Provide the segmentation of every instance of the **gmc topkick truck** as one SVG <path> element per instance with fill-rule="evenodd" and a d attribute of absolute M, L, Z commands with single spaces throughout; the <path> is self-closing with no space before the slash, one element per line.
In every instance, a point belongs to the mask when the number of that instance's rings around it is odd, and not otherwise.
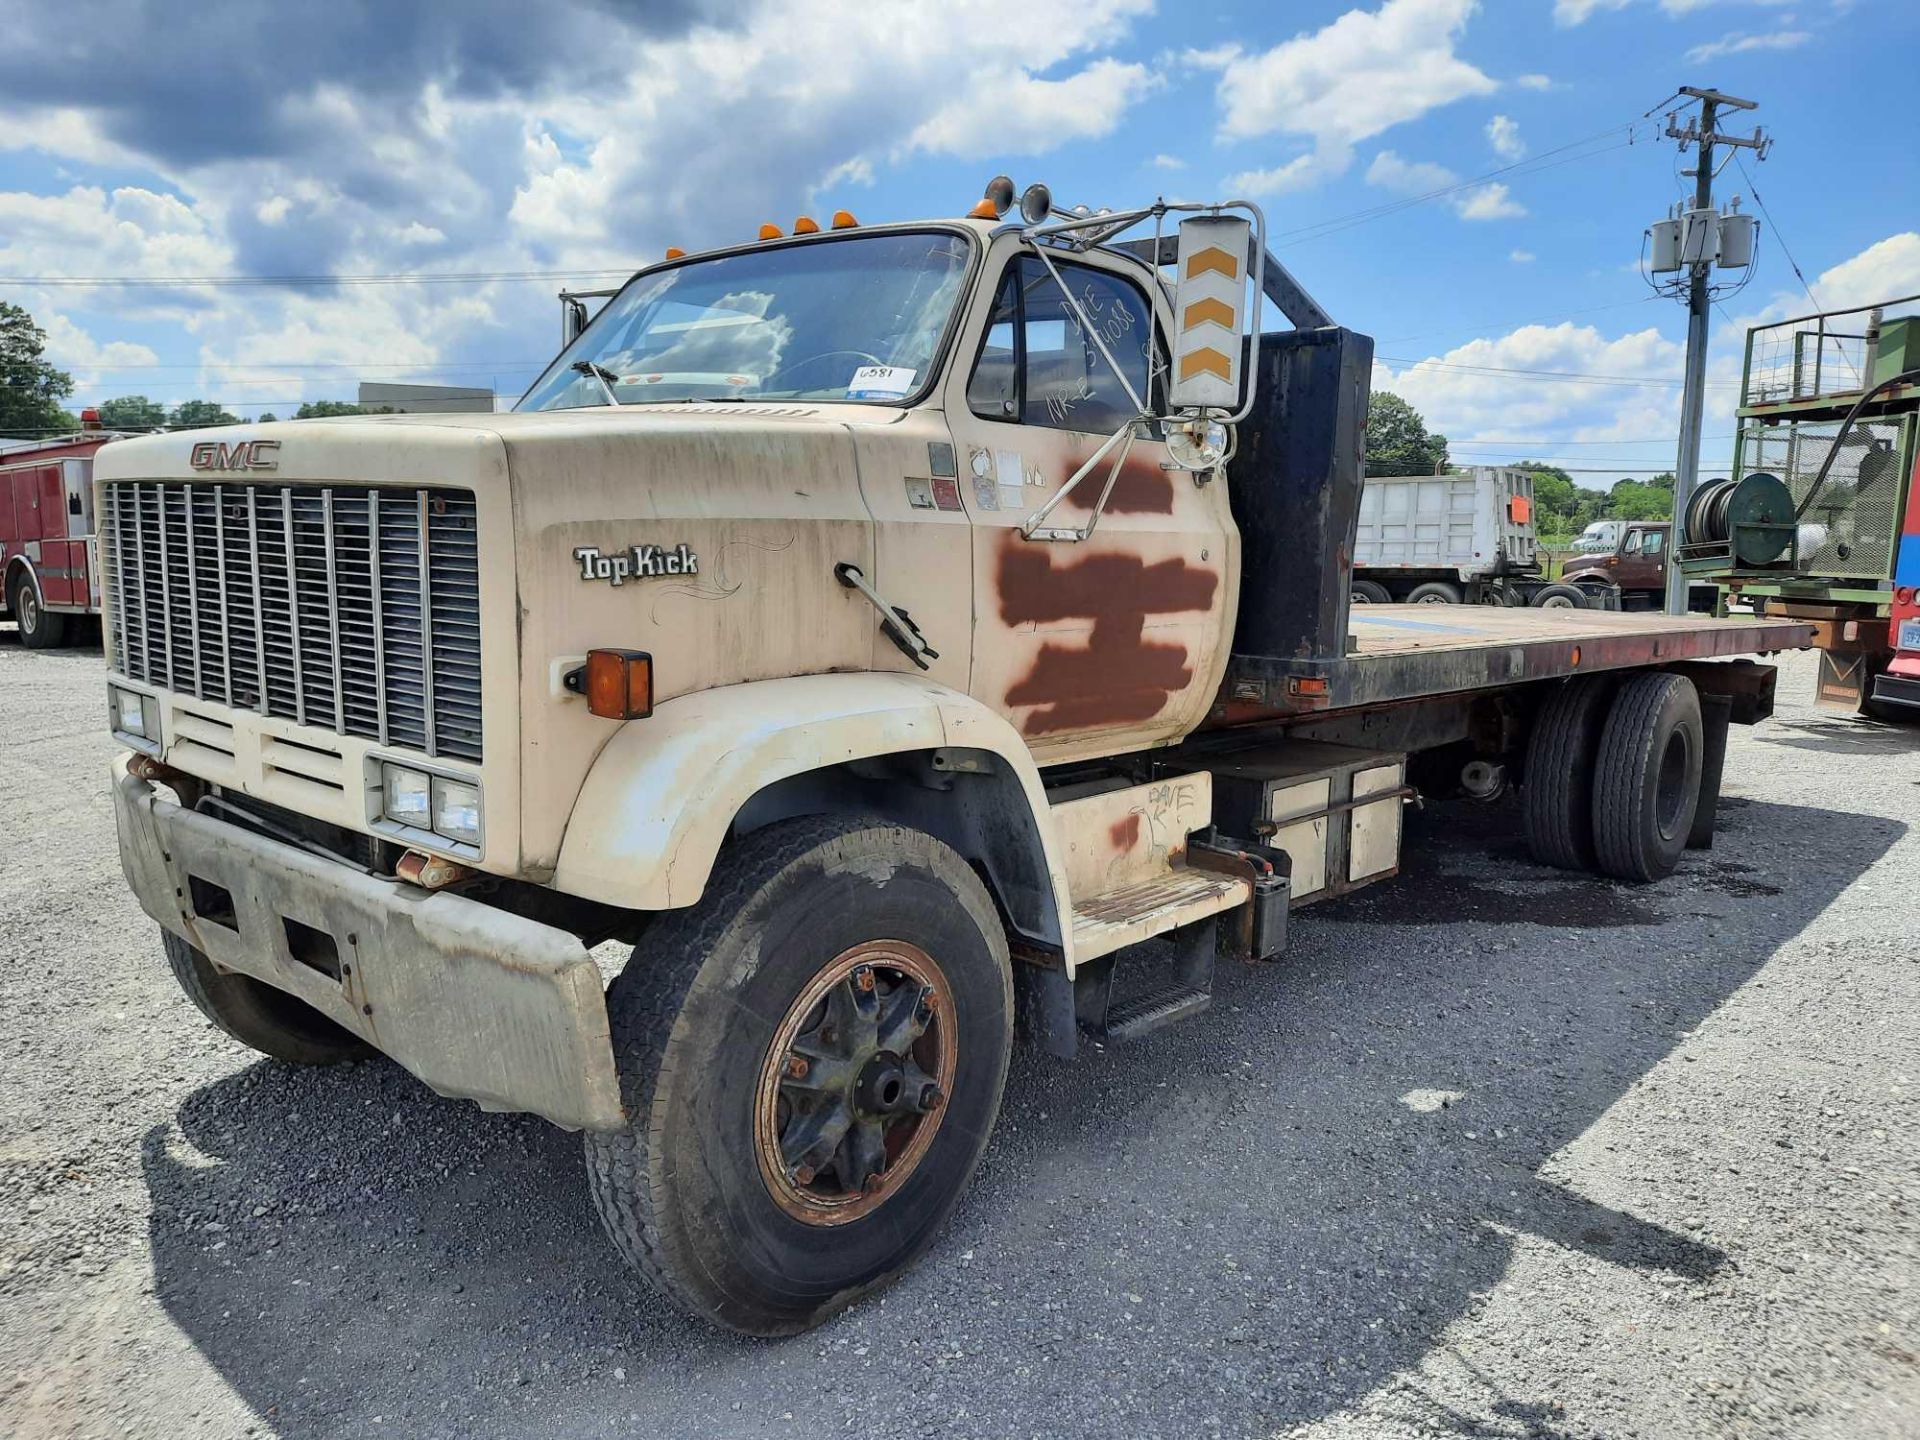
<path fill-rule="evenodd" d="M 185 992 L 219 1028 L 279 1061 L 318 1065 L 381 1050 L 437 1091 L 584 1131 L 593 1197 L 618 1250 L 687 1311 L 759 1335 L 807 1328 L 910 1266 L 956 1204 L 994 1125 L 1016 1026 L 1063 1057 L 1087 1034 L 1124 1039 L 1205 1010 L 1218 953 L 1257 963 L 1281 953 L 1290 910 L 1396 874 L 1403 806 L 1419 792 L 1492 798 L 1516 784 L 1534 852 L 1543 862 L 1651 881 L 1710 838 L 1727 725 L 1770 713 L 1773 669 L 1728 657 L 1804 645 L 1806 625 L 1538 609 L 1348 605 L 1371 341 L 1336 325 L 1266 251 L 1261 216 L 1246 203 L 1067 212 L 1000 179 L 965 219 L 864 226 L 848 215 L 641 270 L 592 317 L 569 296 L 568 344 L 511 414 L 367 417 L 155 436 L 106 446 L 95 469 L 122 864 Z M 611 939 L 633 950 L 609 988 L 589 949 Z M 1263 296 L 1293 323 L 1261 334 Z"/>

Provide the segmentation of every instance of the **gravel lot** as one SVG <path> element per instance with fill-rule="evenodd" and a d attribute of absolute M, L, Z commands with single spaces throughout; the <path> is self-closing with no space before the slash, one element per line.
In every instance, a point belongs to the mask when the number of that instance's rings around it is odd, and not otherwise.
<path fill-rule="evenodd" d="M 1141 1436 L 1911 1436 L 1920 1431 L 1920 833 L 1920 733 L 1811 711 L 1809 657 L 1787 660 L 1780 718 L 1734 737 L 1720 842 L 1661 885 L 1635 890 L 1527 864 L 1506 808 L 1438 806 L 1411 818 L 1403 879 L 1302 915 L 1281 964 L 1226 974 L 1214 1012 L 1141 1043 L 1064 1066 L 1029 1053 L 1016 1059 L 1005 1115 L 973 1191 L 928 1261 L 884 1297 L 792 1342 L 743 1342 L 681 1321 L 620 1267 L 591 1214 L 575 1136 L 438 1098 L 386 1062 L 300 1073 L 259 1060 L 215 1033 L 176 990 L 116 867 L 98 653 L 24 651 L 0 630 L 0 1426 L 6 1436 L 1136 1435 Z"/>

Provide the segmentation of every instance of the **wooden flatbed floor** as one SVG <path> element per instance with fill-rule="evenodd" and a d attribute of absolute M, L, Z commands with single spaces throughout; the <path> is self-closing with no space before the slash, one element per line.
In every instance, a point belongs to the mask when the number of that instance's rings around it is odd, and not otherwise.
<path fill-rule="evenodd" d="M 1812 627 L 1802 622 L 1619 611 L 1426 605 L 1355 605 L 1349 614 L 1349 654 L 1337 661 L 1234 655 L 1227 690 L 1233 702 L 1291 712 L 1340 710 L 1607 670 L 1684 660 L 1711 659 L 1803 648 L 1812 641 Z"/>

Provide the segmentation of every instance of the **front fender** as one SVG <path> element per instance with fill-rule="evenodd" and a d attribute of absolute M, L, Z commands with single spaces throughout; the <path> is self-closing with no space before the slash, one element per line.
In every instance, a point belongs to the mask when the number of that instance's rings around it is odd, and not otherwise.
<path fill-rule="evenodd" d="M 1004 718 L 968 695 L 921 677 L 886 673 L 851 673 L 784 678 L 710 689 L 663 702 L 649 718 L 628 722 L 601 751 L 584 783 L 564 833 L 552 885 L 566 893 L 632 909 L 655 910 L 685 907 L 698 901 L 735 817 L 750 798 L 770 784 L 847 762 L 900 753 L 962 748 L 990 752 L 1005 761 L 1029 805 L 1064 938 L 1070 940 L 1070 903 L 1039 772 L 1024 741 Z"/>

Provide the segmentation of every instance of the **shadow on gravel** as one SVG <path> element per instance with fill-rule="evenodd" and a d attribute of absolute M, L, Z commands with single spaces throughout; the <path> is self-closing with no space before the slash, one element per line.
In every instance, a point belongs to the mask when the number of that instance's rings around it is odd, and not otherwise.
<path fill-rule="evenodd" d="M 1763 728 L 1755 733 L 1757 743 L 1839 755 L 1907 754 L 1920 751 L 1920 725 L 1909 721 L 1885 721 L 1866 717 L 1834 714 L 1792 720 Z"/>
<path fill-rule="evenodd" d="M 1336 1412 L 1422 1360 L 1506 1273 L 1516 1235 L 1540 1236 L 1604 1262 L 1693 1284 L 1727 1263 L 1721 1252 L 1540 1178 L 1540 1172 L 1892 843 L 1904 827 L 1869 817 L 1755 802 L 1728 808 L 1722 851 L 1691 855 L 1673 880 L 1635 891 L 1559 874 L 1510 858 L 1511 814 L 1466 806 L 1409 818 L 1409 873 L 1393 886 L 1301 912 L 1286 960 L 1260 969 L 1225 968 L 1214 1011 L 1126 1050 L 1092 1048 L 1072 1066 L 1024 1052 L 1015 1059 L 1002 1123 L 969 1198 L 924 1264 L 886 1294 L 796 1341 L 751 1343 L 679 1319 L 621 1267 L 593 1219 L 575 1136 L 438 1098 L 383 1062 L 305 1073 L 260 1063 L 194 1094 L 145 1142 L 156 1293 L 173 1320 L 274 1432 L 285 1437 L 792 1433 L 1233 1435 L 1266 1431 Z M 1555 1436 L 1555 1394 L 1489 1395 L 1485 1419 L 1451 1415 L 1409 1379 L 1395 1401 L 1440 1432 Z M 1792 836 L 1792 879 L 1755 868 L 1754 850 Z M 1729 894 L 1727 878 L 1782 891 Z"/>

